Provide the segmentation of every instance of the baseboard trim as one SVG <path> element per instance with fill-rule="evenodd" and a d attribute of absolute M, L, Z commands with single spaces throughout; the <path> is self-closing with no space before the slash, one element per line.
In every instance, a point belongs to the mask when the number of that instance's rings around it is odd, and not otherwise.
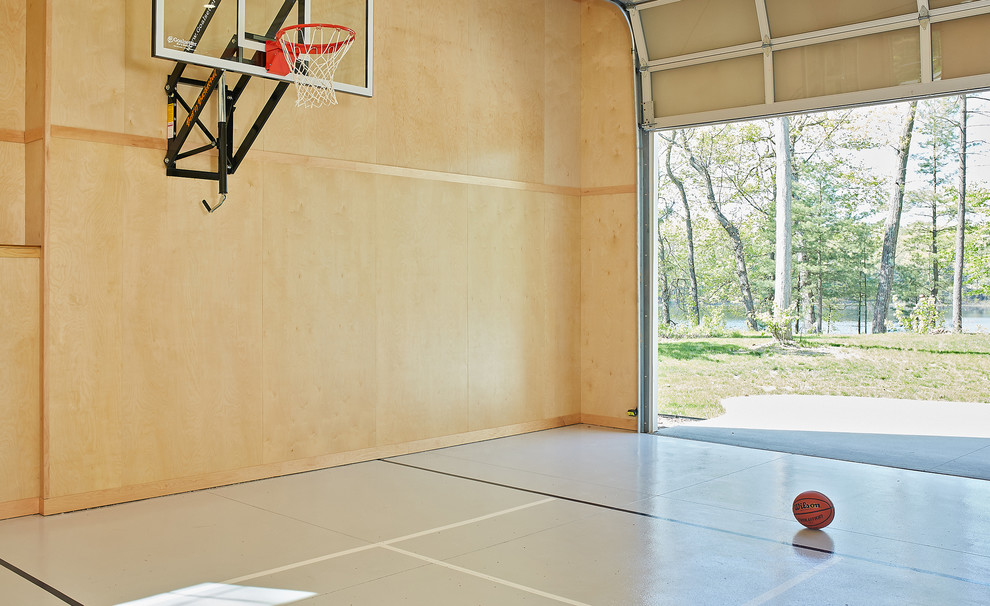
<path fill-rule="evenodd" d="M 0 520 L 37 514 L 41 512 L 41 499 L 37 497 L 5 502 L 0 503 Z"/>
<path fill-rule="evenodd" d="M 354 451 L 325 455 L 305 459 L 272 463 L 240 469 L 102 490 L 70 495 L 50 497 L 42 500 L 40 514 L 50 515 L 193 491 L 316 470 L 437 449 L 582 423 L 583 415 L 573 414 L 554 418 L 391 445 L 385 445 Z"/>
<path fill-rule="evenodd" d="M 581 414 L 581 423 L 618 429 L 634 431 L 638 431 L 638 421 L 636 417 L 611 417 L 599 415 Z"/>

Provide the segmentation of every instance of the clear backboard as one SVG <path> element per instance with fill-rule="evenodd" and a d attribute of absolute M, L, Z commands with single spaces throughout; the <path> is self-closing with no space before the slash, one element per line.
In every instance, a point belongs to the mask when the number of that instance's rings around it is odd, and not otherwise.
<path fill-rule="evenodd" d="M 334 89 L 340 92 L 372 96 L 373 20 L 373 0 L 152 0 L 152 56 L 170 60 L 272 79 L 289 81 L 290 77 L 269 73 L 265 66 L 265 44 L 282 27 L 307 23 L 327 23 L 346 26 L 356 31 L 355 43 L 336 70 Z"/>

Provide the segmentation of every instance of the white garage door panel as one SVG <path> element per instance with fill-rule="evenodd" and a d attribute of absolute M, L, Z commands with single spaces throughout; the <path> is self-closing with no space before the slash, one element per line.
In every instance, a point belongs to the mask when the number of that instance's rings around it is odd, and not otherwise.
<path fill-rule="evenodd" d="M 643 92 L 643 126 L 649 130 L 886 101 L 990 87 L 990 0 L 647 0 L 628 6 L 639 58 Z"/>

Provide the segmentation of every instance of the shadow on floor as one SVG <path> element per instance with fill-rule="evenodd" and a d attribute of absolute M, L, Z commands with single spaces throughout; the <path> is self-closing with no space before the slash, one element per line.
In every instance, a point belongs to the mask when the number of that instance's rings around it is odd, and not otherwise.
<path fill-rule="evenodd" d="M 793 430 L 772 430 L 720 427 L 681 426 L 658 430 L 657 435 L 811 456 L 973 478 L 990 480 L 990 439 L 985 438 L 840 432 L 824 432 Z"/>
<path fill-rule="evenodd" d="M 706 421 L 680 424 L 658 430 L 657 435 L 899 468 L 990 480 L 990 404 L 803 395 L 767 395 L 724 399 L 725 415 Z"/>

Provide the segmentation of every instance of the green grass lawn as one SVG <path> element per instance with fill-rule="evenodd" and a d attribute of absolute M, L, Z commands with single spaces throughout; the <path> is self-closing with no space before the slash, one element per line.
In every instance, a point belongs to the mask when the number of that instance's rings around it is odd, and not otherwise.
<path fill-rule="evenodd" d="M 727 397 L 763 394 L 814 394 L 979 402 L 990 402 L 990 334 L 936 334 L 890 333 L 882 335 L 801 336 L 795 346 L 781 347 L 769 337 L 755 336 L 704 338 L 661 339 L 659 346 L 659 412 L 664 414 L 711 418 L 724 412 L 718 401 Z"/>

